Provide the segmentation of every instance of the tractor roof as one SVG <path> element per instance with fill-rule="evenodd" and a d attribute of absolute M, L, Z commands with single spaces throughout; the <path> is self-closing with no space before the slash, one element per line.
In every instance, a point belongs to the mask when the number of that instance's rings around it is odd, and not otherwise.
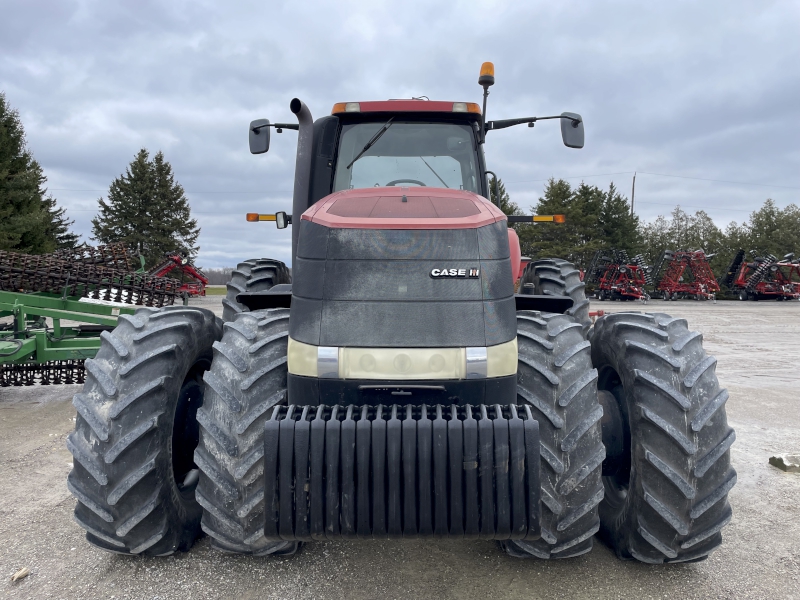
<path fill-rule="evenodd" d="M 462 114 L 467 117 L 480 118 L 481 110 L 478 104 L 464 102 L 430 101 L 414 99 L 394 99 L 396 100 L 356 102 L 346 102 L 336 103 L 331 111 L 332 115 L 355 115 L 361 113 L 437 113 Z"/>

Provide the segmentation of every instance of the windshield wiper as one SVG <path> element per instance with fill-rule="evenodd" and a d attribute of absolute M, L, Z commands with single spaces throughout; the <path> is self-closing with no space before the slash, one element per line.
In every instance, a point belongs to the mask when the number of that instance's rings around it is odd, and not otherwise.
<path fill-rule="evenodd" d="M 394 118 L 395 117 L 391 117 L 383 126 L 365 145 L 356 157 L 345 168 L 349 170 L 352 165 L 368 150 L 373 146 L 388 129 L 391 125 Z"/>
<path fill-rule="evenodd" d="M 420 158 L 423 162 L 439 180 L 445 187 L 449 189 L 449 187 L 445 182 L 431 166 L 425 160 L 421 155 Z"/>

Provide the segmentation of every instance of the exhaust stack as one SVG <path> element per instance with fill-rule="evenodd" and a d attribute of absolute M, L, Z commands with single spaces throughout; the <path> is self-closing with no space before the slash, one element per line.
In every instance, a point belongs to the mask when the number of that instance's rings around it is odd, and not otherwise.
<path fill-rule="evenodd" d="M 309 191 L 312 157 L 313 135 L 313 118 L 307 106 L 299 98 L 294 98 L 290 104 L 290 109 L 297 117 L 299 126 L 294 185 L 293 192 L 292 221 L 292 245 L 291 249 L 292 267 L 294 267 L 297 250 L 300 220 L 302 214 L 308 206 Z"/>

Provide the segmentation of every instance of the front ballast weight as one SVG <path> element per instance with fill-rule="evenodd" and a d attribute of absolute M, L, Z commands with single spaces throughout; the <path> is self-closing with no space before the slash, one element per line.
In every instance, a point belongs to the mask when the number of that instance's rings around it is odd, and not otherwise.
<path fill-rule="evenodd" d="M 264 449 L 265 535 L 268 541 L 304 541 L 352 538 L 451 537 L 496 540 L 534 540 L 540 537 L 540 508 L 541 500 L 539 427 L 528 406 L 505 405 L 454 406 L 429 405 L 300 406 L 276 407 L 265 425 Z"/>

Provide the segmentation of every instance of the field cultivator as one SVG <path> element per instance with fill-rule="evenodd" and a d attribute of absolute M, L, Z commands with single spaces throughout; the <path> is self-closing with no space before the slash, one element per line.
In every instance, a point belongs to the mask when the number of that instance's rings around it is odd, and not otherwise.
<path fill-rule="evenodd" d="M 595 285 L 596 298 L 600 300 L 639 300 L 645 303 L 650 298 L 649 294 L 645 291 L 645 287 L 652 284 L 651 268 L 647 266 L 642 255 L 637 255 L 631 260 L 625 250 L 598 250 L 594 256 L 584 276 L 585 283 Z"/>
<path fill-rule="evenodd" d="M 117 324 L 119 314 L 134 314 L 135 307 L 93 303 L 45 295 L 0 291 L 0 318 L 11 317 L 0 324 L 0 387 L 15 386 L 84 383 L 85 359 L 94 357 L 100 345 L 103 332 L 111 331 Z"/>
<path fill-rule="evenodd" d="M 697 300 L 716 300 L 716 293 L 721 289 L 709 264 L 709 260 L 713 255 L 706 255 L 703 250 L 674 251 L 665 250 L 654 272 L 655 278 L 655 290 L 665 300 L 674 300 L 686 298 L 693 298 Z"/>
<path fill-rule="evenodd" d="M 800 260 L 793 260 L 794 254 L 787 254 L 780 260 L 770 254 L 758 257 L 753 250 L 753 261 L 747 262 L 744 250 L 739 250 L 721 281 L 726 287 L 737 292 L 740 300 L 789 300 L 800 299 Z"/>
<path fill-rule="evenodd" d="M 180 281 L 132 271 L 139 259 L 122 244 L 95 248 L 85 246 L 48 255 L 31 255 L 0 251 L 0 387 L 40 384 L 84 383 L 84 359 L 93 358 L 99 348 L 104 331 L 111 331 L 117 324 L 117 317 L 122 314 L 133 314 L 138 307 L 160 308 L 173 304 L 181 294 Z"/>
<path fill-rule="evenodd" d="M 40 292 L 75 298 L 87 298 L 135 305 L 160 307 L 173 304 L 179 293 L 180 284 L 177 280 L 103 266 L 89 261 L 77 260 L 66 260 L 54 255 L 30 255 L 4 251 L 0 251 L 0 291 Z"/>
<path fill-rule="evenodd" d="M 178 251 L 166 253 L 163 261 L 147 272 L 152 277 L 165 277 L 170 273 L 177 269 L 181 272 L 180 286 L 177 291 L 181 295 L 186 294 L 192 297 L 205 296 L 206 291 L 205 289 L 208 284 L 208 278 L 202 271 L 194 265 L 191 259 L 185 253 Z M 185 281 L 188 275 L 189 281 Z"/>

